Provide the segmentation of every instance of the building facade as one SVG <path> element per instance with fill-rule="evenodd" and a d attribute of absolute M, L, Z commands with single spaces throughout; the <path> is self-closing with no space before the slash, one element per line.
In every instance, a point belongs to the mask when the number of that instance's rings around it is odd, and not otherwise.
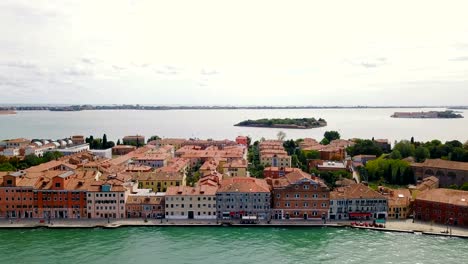
<path fill-rule="evenodd" d="M 223 179 L 216 195 L 217 213 L 218 219 L 229 220 L 236 219 L 240 219 L 244 216 L 254 216 L 260 219 L 271 219 L 271 198 L 270 187 L 265 180 L 261 179 L 245 177 L 232 177 L 234 178 Z"/>
<path fill-rule="evenodd" d="M 451 185 L 456 185 L 460 186 L 468 181 L 468 162 L 462 162 L 450 161 L 439 159 L 427 159 L 422 163 L 412 163 L 411 167 L 414 172 L 415 176 L 418 181 L 428 177 L 435 176 L 439 181 L 439 185 L 442 187 L 448 187 Z"/>
<path fill-rule="evenodd" d="M 350 184 L 352 185 L 337 188 L 330 193 L 330 219 L 339 220 L 365 220 L 387 218 L 388 200 L 385 196 L 371 189 L 367 186 L 363 184 Z"/>
<path fill-rule="evenodd" d="M 196 187 L 182 186 L 174 187 L 169 187 L 166 192 L 166 200 L 165 217 L 168 219 L 216 219 L 216 195 L 217 187 L 202 185 Z"/>
<path fill-rule="evenodd" d="M 304 172 L 300 171 L 290 173 L 283 177 L 274 179 L 267 179 L 267 181 L 272 187 L 272 219 L 328 219 L 330 196 L 330 191 L 323 181 Z"/>
<path fill-rule="evenodd" d="M 432 189 L 420 193 L 415 200 L 414 208 L 415 218 L 418 220 L 435 222 L 441 224 L 449 224 L 451 225 L 468 227 L 468 191 L 455 190 L 449 189 Z"/>

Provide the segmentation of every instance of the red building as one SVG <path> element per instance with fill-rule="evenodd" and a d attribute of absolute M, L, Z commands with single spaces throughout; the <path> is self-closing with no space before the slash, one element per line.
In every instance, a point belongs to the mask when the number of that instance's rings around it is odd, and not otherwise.
<path fill-rule="evenodd" d="M 330 190 L 321 180 L 302 171 L 295 171 L 280 178 L 274 179 L 268 178 L 267 181 L 272 187 L 272 218 L 277 219 L 327 219 L 328 215 L 330 200 Z"/>
<path fill-rule="evenodd" d="M 433 221 L 437 223 L 444 224 L 448 223 L 452 225 L 463 226 L 468 227 L 468 191 L 455 190 L 449 189 L 431 189 L 423 192 L 419 194 L 415 201 L 414 207 L 416 219 L 426 221 Z"/>
<path fill-rule="evenodd" d="M 248 137 L 244 136 L 240 136 L 236 137 L 236 140 L 235 140 L 237 144 L 242 144 L 240 145 L 248 146 Z"/>
<path fill-rule="evenodd" d="M 292 172 L 296 172 L 302 171 L 298 168 L 284 167 L 266 167 L 263 172 L 264 178 L 270 178 L 274 179 L 278 178 L 283 177 L 287 174 Z"/>
<path fill-rule="evenodd" d="M 0 217 L 5 218 L 32 218 L 34 210 L 33 187 L 32 185 L 28 183 L 28 179 L 25 179 L 25 171 L 18 171 L 20 172 L 6 173 L 8 172 L 3 173 L 1 172 L 0 176 L 2 179 L 0 182 Z"/>

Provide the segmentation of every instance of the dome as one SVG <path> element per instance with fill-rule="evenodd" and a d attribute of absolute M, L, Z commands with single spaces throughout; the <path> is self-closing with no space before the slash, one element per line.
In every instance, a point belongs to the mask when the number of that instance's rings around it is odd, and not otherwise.
<path fill-rule="evenodd" d="M 38 147 L 42 146 L 44 144 L 40 143 L 42 142 L 36 141 L 32 143 L 34 144 Z"/>

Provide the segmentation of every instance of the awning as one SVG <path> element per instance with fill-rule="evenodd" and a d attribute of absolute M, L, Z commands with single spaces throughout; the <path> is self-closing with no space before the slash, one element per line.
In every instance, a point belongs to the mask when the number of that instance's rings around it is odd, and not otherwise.
<path fill-rule="evenodd" d="M 355 212 L 353 213 L 349 213 L 349 217 L 369 217 L 373 215 L 371 213 Z"/>

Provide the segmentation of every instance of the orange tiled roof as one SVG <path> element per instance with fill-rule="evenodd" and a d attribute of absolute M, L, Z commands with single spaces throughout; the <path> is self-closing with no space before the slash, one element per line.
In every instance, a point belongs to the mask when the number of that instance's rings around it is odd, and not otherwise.
<path fill-rule="evenodd" d="M 412 163 L 411 166 L 416 167 L 428 167 L 445 169 L 456 170 L 468 171 L 468 162 L 463 162 L 451 161 L 439 159 L 427 159 L 422 163 Z"/>
<path fill-rule="evenodd" d="M 221 182 L 221 186 L 217 192 L 234 192 L 251 193 L 266 192 L 270 192 L 270 187 L 265 180 L 261 179 L 246 177 L 235 177 L 231 178 L 225 179 Z"/>
<path fill-rule="evenodd" d="M 440 189 L 434 189 L 425 191 L 420 193 L 416 199 L 417 200 L 421 200 L 431 202 L 450 204 L 460 206 L 468 207 L 468 191 L 457 190 L 438 188 Z"/>
<path fill-rule="evenodd" d="M 358 183 L 360 184 L 355 184 L 343 187 L 336 188 L 335 191 L 330 192 L 330 199 L 386 199 L 386 197 L 364 185 L 365 184 Z"/>
<path fill-rule="evenodd" d="M 202 185 L 200 186 L 195 187 L 183 186 L 171 186 L 167 188 L 166 192 L 166 196 L 188 196 L 192 195 L 196 196 L 203 195 L 213 196 L 216 195 L 216 192 L 218 188 L 214 186 Z"/>

